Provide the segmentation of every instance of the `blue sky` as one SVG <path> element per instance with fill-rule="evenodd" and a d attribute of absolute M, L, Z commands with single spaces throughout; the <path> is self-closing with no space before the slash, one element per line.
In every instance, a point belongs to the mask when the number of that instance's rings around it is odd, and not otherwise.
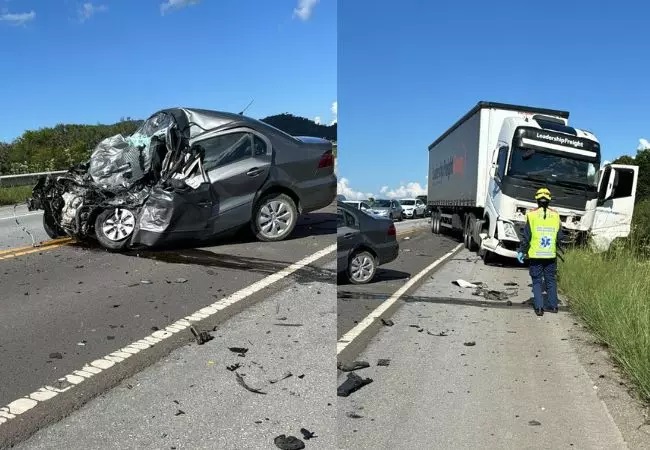
<path fill-rule="evenodd" d="M 11 141 L 26 130 L 66 123 L 114 123 L 122 117 L 146 118 L 156 110 L 172 106 L 189 106 L 238 112 L 254 99 L 246 114 L 256 118 L 286 112 L 330 123 L 337 117 L 331 110 L 336 98 L 336 0 L 98 0 L 91 2 L 68 0 L 0 0 L 0 141 Z"/>
<path fill-rule="evenodd" d="M 570 111 L 569 124 L 594 131 L 600 141 L 604 158 L 611 159 L 622 154 L 634 155 L 641 139 L 650 137 L 650 43 L 647 21 L 650 14 L 650 6 L 638 1 L 601 2 L 597 5 L 593 1 L 497 2 L 475 1 L 460 2 L 357 0 L 338 3 L 338 98 L 340 105 L 338 136 L 340 150 L 338 160 L 339 190 L 349 196 L 373 194 L 383 196 L 402 196 L 424 193 L 428 165 L 427 146 L 480 100 L 562 109 Z"/>

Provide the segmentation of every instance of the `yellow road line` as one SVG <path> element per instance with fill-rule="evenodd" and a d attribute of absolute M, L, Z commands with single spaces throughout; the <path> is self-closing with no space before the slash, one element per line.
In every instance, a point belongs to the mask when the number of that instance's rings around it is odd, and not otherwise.
<path fill-rule="evenodd" d="M 44 242 L 40 245 L 36 247 L 32 246 L 9 249 L 0 251 L 0 260 L 8 259 L 20 256 L 38 252 L 45 251 L 64 246 L 73 241 L 71 238 L 63 238 Z"/>

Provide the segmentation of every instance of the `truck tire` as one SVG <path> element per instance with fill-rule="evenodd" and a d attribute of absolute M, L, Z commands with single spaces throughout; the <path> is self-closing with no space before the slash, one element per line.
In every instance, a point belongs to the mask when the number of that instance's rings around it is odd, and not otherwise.
<path fill-rule="evenodd" d="M 432 232 L 435 234 L 440 234 L 441 230 L 439 229 L 441 228 L 440 221 L 441 219 L 439 211 L 433 211 L 432 214 Z"/>
<path fill-rule="evenodd" d="M 474 252 L 478 249 L 477 243 L 474 239 L 473 232 L 477 225 L 477 219 L 475 214 L 471 213 L 470 212 L 468 222 L 468 247 L 467 247 L 469 251 Z"/>
<path fill-rule="evenodd" d="M 465 249 L 469 249 L 470 245 L 469 240 L 470 239 L 469 232 L 469 217 L 467 214 L 464 218 L 464 222 L 462 233 L 462 238 Z"/>

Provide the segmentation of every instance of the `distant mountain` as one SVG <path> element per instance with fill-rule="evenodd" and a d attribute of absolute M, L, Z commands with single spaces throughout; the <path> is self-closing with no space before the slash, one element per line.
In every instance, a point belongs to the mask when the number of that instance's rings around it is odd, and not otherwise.
<path fill-rule="evenodd" d="M 281 130 L 293 136 L 304 136 L 319 137 L 333 141 L 337 141 L 337 124 L 329 125 L 330 126 L 319 124 L 309 119 L 292 115 L 288 113 L 276 115 L 266 117 L 260 120 Z"/>

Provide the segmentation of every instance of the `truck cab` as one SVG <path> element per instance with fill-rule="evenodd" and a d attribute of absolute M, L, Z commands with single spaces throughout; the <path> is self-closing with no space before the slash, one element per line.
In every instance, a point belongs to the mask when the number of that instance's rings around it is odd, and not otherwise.
<path fill-rule="evenodd" d="M 524 228 L 526 212 L 537 207 L 534 197 L 537 189 L 547 187 L 552 193 L 551 207 L 560 213 L 563 230 L 570 241 L 579 244 L 588 242 L 597 250 L 606 251 L 614 239 L 627 236 L 630 231 L 638 174 L 638 166 L 610 165 L 601 168 L 600 144 L 594 133 L 568 126 L 566 117 L 521 113 L 513 117 L 504 117 L 496 143 L 490 146 L 493 150 L 482 225 L 473 230 L 483 252 L 492 252 L 508 257 L 515 257 Z"/>

